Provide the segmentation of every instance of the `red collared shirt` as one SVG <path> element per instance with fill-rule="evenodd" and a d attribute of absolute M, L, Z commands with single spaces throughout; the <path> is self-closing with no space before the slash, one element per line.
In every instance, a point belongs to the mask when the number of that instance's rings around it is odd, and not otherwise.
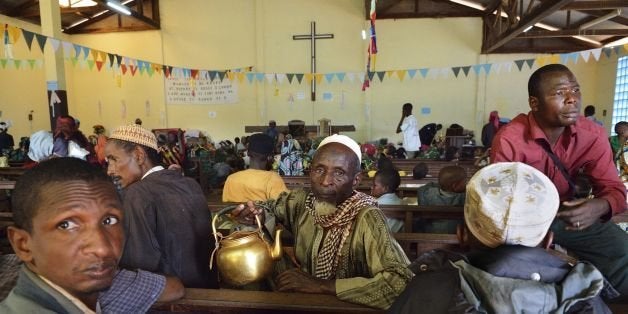
<path fill-rule="evenodd" d="M 605 133 L 605 129 L 581 116 L 580 116 L 575 124 L 567 127 L 556 143 L 551 149 L 564 165 L 571 177 L 575 177 L 581 167 L 590 180 L 593 186 L 593 192 L 596 197 L 605 199 L 609 202 L 613 216 L 626 210 L 626 188 L 619 179 L 617 171 L 613 162 L 612 153 Z M 491 162 L 522 162 L 534 167 L 548 176 L 554 183 L 560 195 L 562 202 L 571 198 L 568 182 L 546 152 L 541 145 L 549 145 L 549 141 L 531 113 L 519 115 L 508 124 L 502 127 L 496 135 L 492 143 Z"/>

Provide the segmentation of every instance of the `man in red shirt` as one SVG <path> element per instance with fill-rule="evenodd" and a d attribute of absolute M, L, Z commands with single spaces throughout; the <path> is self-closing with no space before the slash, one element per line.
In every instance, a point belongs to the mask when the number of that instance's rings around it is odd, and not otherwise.
<path fill-rule="evenodd" d="M 555 184 L 560 194 L 562 205 L 552 226 L 552 230 L 555 234 L 555 242 L 573 252 L 581 259 L 590 261 L 598 268 L 620 293 L 628 296 L 628 235 L 614 224 L 605 222 L 613 215 L 626 211 L 626 188 L 619 179 L 613 160 L 605 129 L 580 115 L 581 98 L 580 87 L 575 76 L 566 66 L 558 64 L 552 64 L 542 67 L 533 73 L 528 82 L 529 103 L 531 110 L 528 114 L 520 114 L 507 125 L 501 128 L 493 140 L 491 156 L 491 162 L 517 161 L 526 163 L 545 173 Z M 575 198 L 575 177 L 580 171 L 591 180 L 593 198 Z"/>

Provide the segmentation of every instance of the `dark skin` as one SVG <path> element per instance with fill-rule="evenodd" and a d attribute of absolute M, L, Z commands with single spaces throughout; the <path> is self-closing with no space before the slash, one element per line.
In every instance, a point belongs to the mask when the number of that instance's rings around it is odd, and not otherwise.
<path fill-rule="evenodd" d="M 408 116 L 412 114 L 412 108 L 409 106 L 405 106 L 405 104 L 402 108 L 402 116 L 398 124 L 396 131 L 396 133 L 398 133 L 402 132 L 401 127 L 402 124 L 404 119 Z"/>
<path fill-rule="evenodd" d="M 324 201 L 332 204 L 339 205 L 351 196 L 352 192 L 359 185 L 361 172 L 359 170 L 357 157 L 352 150 L 345 146 L 337 143 L 330 143 L 318 149 L 313 159 L 310 176 L 312 191 L 317 200 Z M 336 295 L 335 279 L 327 280 L 319 279 L 299 269 L 292 269 L 279 274 L 276 279 L 278 291 L 285 292 L 293 292 L 314 293 Z M 263 214 L 263 209 L 255 207 L 253 202 L 248 202 L 247 206 L 241 205 L 231 213 L 242 223 L 251 224 L 255 221 L 254 216 Z"/>
<path fill-rule="evenodd" d="M 533 115 L 546 136 L 551 146 L 553 148 L 567 127 L 576 123 L 579 115 L 581 103 L 581 96 L 580 87 L 575 76 L 569 70 L 545 73 L 541 78 L 540 90 L 537 92 L 538 96 L 529 96 L 529 104 Z M 603 216 L 610 213 L 610 205 L 607 200 L 598 198 L 580 199 L 562 202 L 562 207 L 557 216 L 567 224 L 566 230 L 579 230 L 587 228 L 596 222 Z"/>

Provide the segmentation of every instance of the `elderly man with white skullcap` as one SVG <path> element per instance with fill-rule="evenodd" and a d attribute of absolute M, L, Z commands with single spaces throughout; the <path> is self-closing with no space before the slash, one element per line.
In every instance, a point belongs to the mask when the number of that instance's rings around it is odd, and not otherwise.
<path fill-rule="evenodd" d="M 122 189 L 122 203 L 124 210 L 124 224 L 126 241 L 120 263 L 120 267 L 132 269 L 138 268 L 150 271 L 178 277 L 187 288 L 217 288 L 217 281 L 215 273 L 210 271 L 208 263 L 209 253 L 213 248 L 213 243 L 209 242 L 211 214 L 208 210 L 205 197 L 198 183 L 191 178 L 183 177 L 179 171 L 167 170 L 162 167 L 155 134 L 136 124 L 117 127 L 111 134 L 105 147 L 105 153 L 108 164 L 107 172 Z"/>
<path fill-rule="evenodd" d="M 549 248 L 552 238 L 552 232 L 548 230 L 559 208 L 559 195 L 553 183 L 541 172 L 526 164 L 513 162 L 492 164 L 478 171 L 468 183 L 464 213 L 466 228 L 460 228 L 459 236 L 462 244 L 471 248 L 471 252 L 466 257 L 459 254 L 438 250 L 424 253 L 408 267 L 417 274 L 390 309 L 390 313 L 468 313 L 611 313 L 600 297 L 613 298 L 619 296 L 595 266 L 585 262 L 578 262 L 573 258 Z"/>
<path fill-rule="evenodd" d="M 295 254 L 297 267 L 283 272 L 274 279 L 279 291 L 332 294 L 345 301 L 383 309 L 388 308 L 410 280 L 413 273 L 406 267 L 409 263 L 404 253 L 387 229 L 384 216 L 377 206 L 375 198 L 355 190 L 360 181 L 361 169 L 361 153 L 359 145 L 346 135 L 331 135 L 321 142 L 313 158 L 310 171 L 311 191 L 299 189 L 283 193 L 276 200 L 266 203 L 281 224 L 294 235 Z M 253 221 L 254 214 L 262 214 L 263 210 L 249 202 L 247 206 L 241 205 L 232 213 L 242 221 Z"/>

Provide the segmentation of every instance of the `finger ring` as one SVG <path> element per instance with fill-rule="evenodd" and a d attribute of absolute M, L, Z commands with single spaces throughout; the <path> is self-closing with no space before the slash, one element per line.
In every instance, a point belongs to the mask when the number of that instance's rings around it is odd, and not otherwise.
<path fill-rule="evenodd" d="M 577 228 L 579 229 L 580 227 L 580 222 L 578 221 L 577 220 L 576 227 Z"/>

